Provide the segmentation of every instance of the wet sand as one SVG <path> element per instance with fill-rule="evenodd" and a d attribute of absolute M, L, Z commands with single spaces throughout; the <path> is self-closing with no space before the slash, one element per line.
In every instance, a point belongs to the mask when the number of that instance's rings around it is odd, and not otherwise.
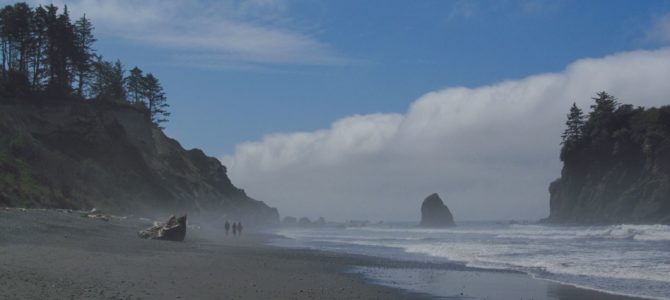
<path fill-rule="evenodd" d="M 307 250 L 285 249 L 264 245 L 269 235 L 246 233 L 241 237 L 226 236 L 220 232 L 189 228 L 185 242 L 145 240 L 137 238 L 137 231 L 150 225 L 150 221 L 136 218 L 113 218 L 108 221 L 84 218 L 80 214 L 51 210 L 0 209 L 0 299 L 428 299 L 428 295 L 388 286 L 389 282 L 374 283 L 364 279 L 360 272 L 352 272 L 357 268 L 370 268 L 395 272 L 396 276 L 403 276 L 418 269 L 449 273 L 459 279 L 466 271 L 472 279 L 459 281 L 459 285 L 439 281 L 432 283 L 453 291 L 451 299 L 508 299 L 533 290 L 532 299 L 633 299 L 533 279 L 523 274 L 480 271 L 454 266 L 397 262 L 362 256 L 355 256 Z M 460 284 L 468 287 L 458 290 Z"/>

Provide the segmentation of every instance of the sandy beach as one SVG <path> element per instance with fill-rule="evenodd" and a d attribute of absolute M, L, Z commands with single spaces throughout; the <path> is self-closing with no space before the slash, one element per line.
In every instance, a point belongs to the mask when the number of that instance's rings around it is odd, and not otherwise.
<path fill-rule="evenodd" d="M 453 299 L 519 299 L 518 295 L 529 294 L 525 299 L 634 299 L 533 279 L 523 274 L 468 269 L 456 266 L 397 262 L 363 256 L 355 256 L 315 251 L 280 248 L 264 245 L 270 235 L 257 233 L 245 233 L 243 237 L 233 238 L 217 231 L 189 228 L 185 242 L 144 240 L 137 237 L 137 231 L 151 225 L 149 220 L 132 217 L 122 218 L 114 217 L 107 221 L 80 217 L 80 213 L 49 210 L 0 209 L 0 299 L 427 299 L 431 296 L 373 283 L 352 269 L 361 268 L 388 270 L 401 276 L 421 270 L 451 276 L 453 280 L 433 283 L 454 293 Z"/>

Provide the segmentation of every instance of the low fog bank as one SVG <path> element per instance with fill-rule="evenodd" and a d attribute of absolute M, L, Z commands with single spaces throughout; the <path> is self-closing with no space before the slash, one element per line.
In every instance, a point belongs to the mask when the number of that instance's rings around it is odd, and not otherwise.
<path fill-rule="evenodd" d="M 376 114 L 351 116 L 333 122 L 330 128 L 311 132 L 267 134 L 262 140 L 238 144 L 235 153 L 221 157 L 231 179 L 251 192 L 253 196 L 279 209 L 282 215 L 317 217 L 322 216 L 330 220 L 366 219 L 371 220 L 418 220 L 421 201 L 431 193 L 438 192 L 454 214 L 456 220 L 539 219 L 548 216 L 548 184 L 560 175 L 561 164 L 559 160 L 560 138 L 568 109 L 574 101 L 587 112 L 597 91 L 605 90 L 627 103 L 644 106 L 659 106 L 669 103 L 670 48 L 651 51 L 637 51 L 621 53 L 596 59 L 583 59 L 570 64 L 562 72 L 541 74 L 474 88 L 452 87 L 428 93 L 413 102 L 405 114 Z"/>

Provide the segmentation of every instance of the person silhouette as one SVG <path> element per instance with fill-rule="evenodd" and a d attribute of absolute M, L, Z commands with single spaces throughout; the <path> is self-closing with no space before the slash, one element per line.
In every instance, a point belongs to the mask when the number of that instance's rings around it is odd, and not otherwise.
<path fill-rule="evenodd" d="M 236 236 L 237 234 L 238 228 L 236 223 L 233 223 L 232 227 L 233 235 Z"/>
<path fill-rule="evenodd" d="M 227 221 L 226 221 L 224 226 L 225 230 L 226 237 L 227 236 L 229 235 L 230 227 L 230 223 Z"/>
<path fill-rule="evenodd" d="M 237 226 L 239 235 L 241 236 L 243 227 L 242 226 L 241 221 L 240 223 L 239 221 Z"/>

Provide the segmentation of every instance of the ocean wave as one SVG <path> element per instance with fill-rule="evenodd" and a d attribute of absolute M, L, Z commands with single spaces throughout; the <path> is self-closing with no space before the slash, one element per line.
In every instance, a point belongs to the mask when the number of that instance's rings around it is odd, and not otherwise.
<path fill-rule="evenodd" d="M 477 268 L 515 270 L 525 272 L 541 278 L 617 291 L 630 290 L 640 286 L 660 287 L 660 294 L 670 297 L 670 248 L 670 226 L 660 225 L 567 226 L 490 224 L 486 225 L 464 226 L 444 229 L 427 229 L 416 227 L 367 227 L 342 230 L 314 230 L 289 231 L 282 234 L 307 243 L 314 243 L 331 250 L 378 256 L 388 254 L 391 259 L 413 259 L 454 262 Z"/>
<path fill-rule="evenodd" d="M 565 249 L 568 251 L 550 251 L 555 245 L 538 246 L 530 245 L 525 247 L 516 245 L 471 243 L 427 243 L 421 244 L 404 245 L 404 250 L 409 253 L 417 253 L 435 257 L 445 258 L 451 261 L 462 263 L 470 267 L 490 269 L 509 269 L 539 275 L 551 274 L 626 279 L 645 280 L 670 283 L 670 264 L 659 264 L 652 258 L 667 256 L 667 253 L 629 253 L 625 257 L 629 260 L 619 260 L 623 255 L 617 254 L 617 250 L 597 249 L 585 250 L 581 252 L 577 249 Z"/>
<path fill-rule="evenodd" d="M 539 239 L 567 240 L 574 239 L 613 239 L 628 240 L 651 241 L 670 241 L 670 226 L 664 225 L 620 225 L 589 227 L 565 227 L 563 228 L 533 225 L 516 225 L 511 227 L 511 230 L 497 234 L 497 238 Z"/>

